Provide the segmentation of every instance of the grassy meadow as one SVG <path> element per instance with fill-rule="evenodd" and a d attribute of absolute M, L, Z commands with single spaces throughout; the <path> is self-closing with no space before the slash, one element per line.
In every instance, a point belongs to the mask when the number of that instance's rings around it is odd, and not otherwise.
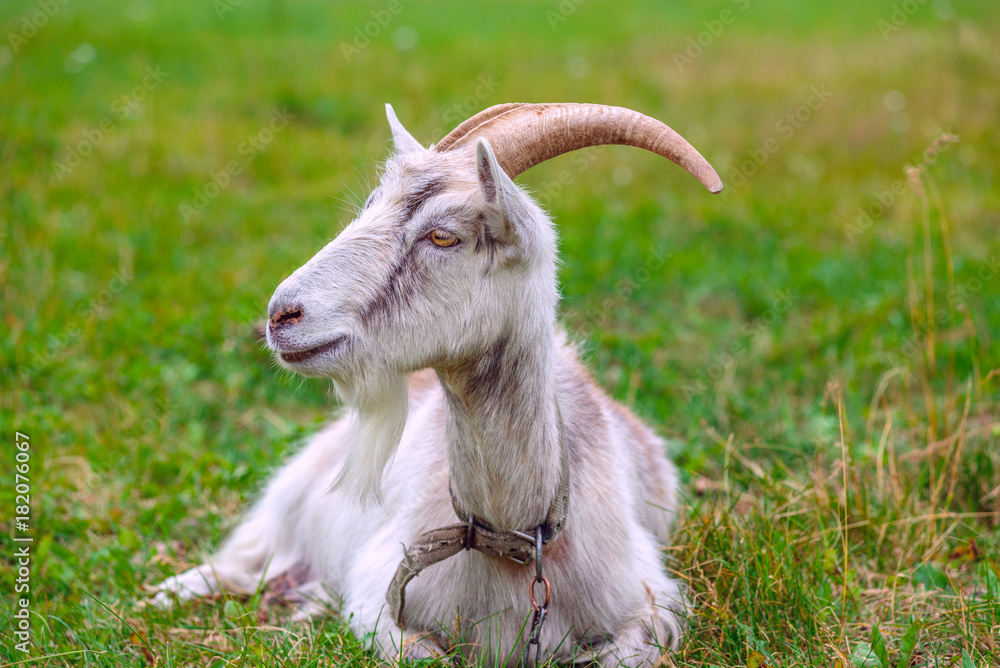
<path fill-rule="evenodd" d="M 562 321 L 581 346 L 600 384 L 668 436 L 687 496 L 674 540 L 663 557 L 694 599 L 684 647 L 661 660 L 664 667 L 1000 666 L 1000 41 L 1000 9 L 993 0 L 931 0 L 786 3 L 769 0 L 610 3 L 593 0 L 374 2 L 15 0 L 0 4 L 0 359 L 3 447 L 0 666 L 373 666 L 379 661 L 334 617 L 309 625 L 289 625 L 289 609 L 269 598 L 201 600 L 167 611 L 142 607 L 146 588 L 198 561 L 220 541 L 275 467 L 328 417 L 337 404 L 329 383 L 279 372 L 252 332 L 276 286 L 349 222 L 391 147 L 382 105 L 389 101 L 412 134 L 429 145 L 474 112 L 501 102 L 580 101 L 629 106 L 665 121 L 691 141 L 718 169 L 727 189 L 715 197 L 662 158 L 624 147 L 591 149 L 535 167 L 519 179 L 552 211 L 561 234 Z M 31 644 L 26 653 L 15 645 L 20 581 L 29 584 Z M 16 526 L 19 463 L 31 489 L 27 532 Z M 30 545 L 29 575 L 19 574 L 17 550 Z"/>

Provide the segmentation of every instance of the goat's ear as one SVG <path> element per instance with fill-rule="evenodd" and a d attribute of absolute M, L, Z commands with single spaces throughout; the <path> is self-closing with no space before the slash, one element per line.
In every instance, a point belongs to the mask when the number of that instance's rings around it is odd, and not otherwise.
<path fill-rule="evenodd" d="M 519 236 L 510 221 L 504 203 L 504 192 L 516 187 L 510 178 L 500 167 L 491 146 L 485 138 L 479 138 L 476 143 L 476 166 L 479 185 L 482 196 L 489 208 L 494 210 L 495 215 L 488 218 L 487 222 L 494 237 L 506 242 L 515 243 Z"/>
<path fill-rule="evenodd" d="M 386 116 L 392 132 L 394 146 L 397 153 L 402 154 L 417 152 L 422 152 L 426 150 L 402 125 L 398 119 L 391 105 L 386 103 Z"/>

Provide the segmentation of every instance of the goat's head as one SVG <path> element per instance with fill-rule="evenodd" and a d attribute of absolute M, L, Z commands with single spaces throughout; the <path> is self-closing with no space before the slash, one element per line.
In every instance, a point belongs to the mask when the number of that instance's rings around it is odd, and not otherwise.
<path fill-rule="evenodd" d="M 404 373 L 427 367 L 444 368 L 470 362 L 511 332 L 551 332 L 557 299 L 555 233 L 547 216 L 511 179 L 533 165 L 578 148 L 604 144 L 628 144 L 656 152 L 684 167 L 715 193 L 723 187 L 715 171 L 683 138 L 661 123 L 631 110 L 597 105 L 565 104 L 543 105 L 508 104 L 491 108 L 466 121 L 431 149 L 424 149 L 403 127 L 387 104 L 387 113 L 396 149 L 359 216 L 330 243 L 280 285 L 270 301 L 267 341 L 286 367 L 305 375 L 332 377 L 342 398 L 355 406 L 364 421 L 365 411 L 378 416 L 383 431 L 369 438 L 390 443 L 380 446 L 375 483 L 398 438 L 405 416 Z M 356 485 L 362 496 L 371 497 L 377 487 L 370 477 Z"/>

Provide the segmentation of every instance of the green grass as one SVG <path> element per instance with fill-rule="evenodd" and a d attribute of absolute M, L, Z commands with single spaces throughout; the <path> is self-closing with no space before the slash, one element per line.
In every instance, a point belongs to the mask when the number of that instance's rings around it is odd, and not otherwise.
<path fill-rule="evenodd" d="M 550 28 L 558 3 L 410 3 L 348 63 L 339 46 L 386 4 L 243 2 L 220 18 L 211 3 L 68 2 L 14 53 L 9 41 L 41 5 L 8 1 L 1 6 L 0 87 L 0 252 L 3 472 L 13 481 L 16 431 L 31 436 L 33 647 L 27 656 L 13 649 L 15 542 L 3 542 L 0 661 L 38 665 L 373 665 L 375 660 L 336 618 L 307 627 L 287 625 L 288 610 L 265 601 L 199 601 L 169 612 L 141 608 L 143 589 L 195 562 L 218 543 L 274 467 L 326 418 L 335 399 L 327 383 L 280 374 L 251 334 L 275 286 L 346 224 L 389 148 L 382 104 L 389 100 L 415 136 L 429 143 L 479 108 L 506 101 L 590 101 L 629 106 L 663 119 L 686 136 L 718 167 L 728 191 L 715 198 L 662 159 L 620 146 L 559 158 L 521 177 L 550 207 L 562 234 L 563 322 L 581 340 L 600 383 L 671 437 L 688 498 L 667 562 L 696 600 L 685 645 L 665 665 L 744 666 L 756 651 L 772 666 L 897 665 L 915 641 L 912 666 L 1000 666 L 1000 236 L 1000 47 L 1000 13 L 991 1 L 917 3 L 898 29 L 882 37 L 894 3 L 562 3 L 576 10 Z M 679 69 L 674 56 L 728 8 L 735 17 L 693 62 Z M 230 160 L 243 161 L 241 172 L 194 216 L 181 212 Z M 251 161 L 238 147 L 260 132 L 276 108 L 295 117 Z M 907 183 L 905 171 L 943 131 L 959 136 Z M 166 73 L 126 115 L 120 99 L 141 85 L 149 67 Z M 4 533 L 14 536 L 15 488 L 11 481 L 0 488 Z M 863 230 L 850 227 L 887 190 L 890 205 Z M 742 166 L 771 137 L 778 143 L 760 166 Z M 775 124 L 796 111 L 807 117 L 789 134 Z M 829 99 L 803 112 L 813 87 L 829 91 Z M 95 144 L 68 174 L 56 167 Z M 557 194 L 554 185 L 565 170 L 572 182 Z"/>

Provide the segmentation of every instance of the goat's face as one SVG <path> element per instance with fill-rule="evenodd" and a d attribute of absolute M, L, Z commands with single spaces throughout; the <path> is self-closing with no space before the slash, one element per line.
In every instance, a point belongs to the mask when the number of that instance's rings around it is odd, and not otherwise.
<path fill-rule="evenodd" d="M 345 381 L 368 372 L 406 372 L 428 367 L 443 368 L 473 360 L 516 327 L 555 318 L 555 236 L 547 217 L 501 170 L 489 145 L 481 139 L 473 150 L 436 153 L 422 148 L 389 113 L 397 152 L 387 163 L 380 184 L 371 194 L 359 216 L 330 243 L 278 287 L 269 304 L 268 343 L 287 368 L 309 376 L 328 376 Z"/>

